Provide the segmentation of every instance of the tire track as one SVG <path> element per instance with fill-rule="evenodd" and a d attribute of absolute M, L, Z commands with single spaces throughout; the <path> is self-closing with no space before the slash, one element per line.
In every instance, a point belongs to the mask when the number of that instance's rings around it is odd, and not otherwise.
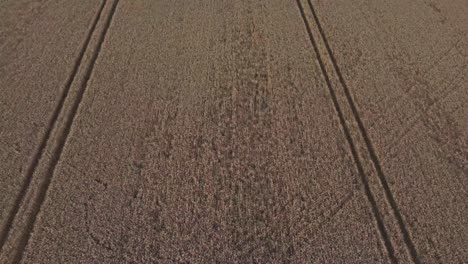
<path fill-rule="evenodd" d="M 12 250 L 12 263 L 20 263 L 27 246 L 32 233 L 34 229 L 37 217 L 46 198 L 48 189 L 52 180 L 57 165 L 59 161 L 73 124 L 85 92 L 99 54 L 116 10 L 119 0 L 115 0 L 112 5 L 106 20 L 103 26 L 102 32 L 98 37 L 97 44 L 91 56 L 90 61 L 85 71 L 84 76 L 80 84 L 76 95 L 76 99 L 71 102 L 70 109 L 64 113 L 64 123 L 59 130 L 56 144 L 52 143 L 53 150 L 50 161 L 46 165 L 46 172 L 43 180 L 38 184 L 37 191 L 33 193 L 32 205 L 30 205 L 27 213 L 27 217 L 23 229 L 19 231 L 16 244 Z M 109 1 L 104 0 L 103 5 Z"/>
<path fill-rule="evenodd" d="M 86 71 L 83 82 L 78 93 L 76 100 L 74 100 L 71 111 L 66 117 L 65 127 L 59 137 L 58 147 L 52 155 L 52 159 L 47 171 L 47 177 L 41 186 L 40 185 L 39 193 L 34 206 L 31 219 L 29 219 L 26 229 L 26 231 L 21 237 L 20 245 L 14 257 L 14 263 L 19 263 L 21 260 L 26 247 L 33 231 L 38 214 L 46 198 L 47 192 L 53 177 L 54 172 L 62 153 L 70 132 L 78 110 L 87 87 L 87 85 L 92 73 L 107 33 L 111 23 L 116 9 L 119 2 L 119 0 L 113 1 L 113 4 L 110 13 L 105 22 L 102 33 L 99 37 L 97 47 L 92 55 L 91 61 Z"/>
<path fill-rule="evenodd" d="M 20 191 L 15 201 L 15 205 L 8 214 L 7 221 L 0 234 L 0 252 L 1 252 L 9 234 L 14 221 L 26 194 L 27 191 L 32 181 L 33 175 L 44 153 L 44 151 L 51 135 L 53 127 L 55 127 L 59 116 L 62 111 L 65 101 L 70 91 L 71 86 L 76 77 L 78 71 L 82 63 L 85 52 L 89 45 L 92 36 L 101 17 L 106 1 L 102 0 L 101 4 L 89 30 L 70 74 L 67 80 L 60 96 L 59 100 L 47 125 L 46 131 L 41 139 L 40 143 L 34 154 L 30 163 L 26 171 L 26 176 Z"/>
<path fill-rule="evenodd" d="M 377 222 L 377 226 L 383 240 L 390 259 L 393 263 L 397 263 L 394 249 L 392 244 L 391 244 L 389 236 L 384 224 L 375 199 L 370 189 L 369 183 L 358 155 L 356 147 L 351 137 L 350 131 L 346 124 L 346 122 L 335 92 L 332 87 L 330 79 L 325 67 L 315 39 L 313 35 L 300 0 L 295 0 L 299 9 L 309 37 L 315 53 L 316 53 L 320 68 L 323 74 L 333 102 L 333 104 L 337 113 L 347 141 L 348 141 L 352 155 L 357 167 L 360 178 L 363 184 L 366 196 L 371 206 L 372 213 Z"/>
<path fill-rule="evenodd" d="M 348 103 L 351 108 L 354 117 L 365 142 L 367 150 L 370 156 L 375 168 L 386 197 L 397 220 L 401 232 L 402 232 L 404 240 L 414 263 L 421 263 L 415 246 L 411 239 L 408 229 L 407 229 L 400 211 L 384 174 L 375 150 L 361 119 L 349 89 L 345 82 L 340 69 L 336 61 L 336 59 L 331 49 L 319 20 L 315 9 L 312 4 L 311 0 L 307 0 L 308 4 L 313 16 L 315 22 L 319 30 L 321 37 L 323 40 L 329 57 L 336 72 L 340 82 L 344 89 L 344 92 Z"/>

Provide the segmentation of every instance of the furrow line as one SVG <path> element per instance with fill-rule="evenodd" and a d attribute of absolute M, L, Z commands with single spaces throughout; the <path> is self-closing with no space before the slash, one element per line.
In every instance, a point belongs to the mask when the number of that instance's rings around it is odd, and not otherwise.
<path fill-rule="evenodd" d="M 97 47 L 92 55 L 91 61 L 86 71 L 83 82 L 78 93 L 76 100 L 74 100 L 71 111 L 67 116 L 65 126 L 59 138 L 58 147 L 53 154 L 51 162 L 48 167 L 47 172 L 47 177 L 40 187 L 39 193 L 31 217 L 28 222 L 25 232 L 21 237 L 20 246 L 14 257 L 14 263 L 19 263 L 21 260 L 26 247 L 33 231 L 37 217 L 46 198 L 48 189 L 52 180 L 56 167 L 59 161 L 70 132 L 77 113 L 85 92 L 92 73 L 107 33 L 112 21 L 116 9 L 118 4 L 119 0 L 114 1 L 109 15 L 103 27 L 103 31 L 99 38 Z"/>
<path fill-rule="evenodd" d="M 5 236 L 0 253 L 0 262 L 5 263 L 20 263 L 36 226 L 36 222 L 40 216 L 41 209 L 46 200 L 49 187 L 67 141 L 85 93 L 95 65 L 101 50 L 118 4 L 119 0 L 111 1 L 103 0 L 101 4 L 97 18 L 94 21 L 93 27 L 86 40 L 86 45 L 80 53 L 80 57 L 76 67 L 74 68 L 73 75 L 67 83 L 67 92 L 60 101 L 59 110 L 54 115 L 55 122 L 49 129 L 47 137 L 37 158 L 36 164 L 32 170 L 28 185 L 25 187 L 21 198 L 16 206 L 15 211 L 10 221 L 8 233 Z"/>
<path fill-rule="evenodd" d="M 367 149 L 375 168 L 386 197 L 397 220 L 401 232 L 402 232 L 404 240 L 414 263 L 421 263 L 415 246 L 411 239 L 409 232 L 403 220 L 401 213 L 392 193 L 385 175 L 383 171 L 375 150 L 361 119 L 356 106 L 349 89 L 344 79 L 335 57 L 331 49 L 320 22 L 315 9 L 312 4 L 311 0 L 307 0 L 310 9 L 316 24 L 324 43 L 330 59 L 342 86 L 347 100 L 365 143 Z"/>
<path fill-rule="evenodd" d="M 347 141 L 350 147 L 351 153 L 356 164 L 359 175 L 364 187 L 365 194 L 370 204 L 373 215 L 377 223 L 378 229 L 383 240 L 390 259 L 393 263 L 397 263 L 394 249 L 383 221 L 375 199 L 370 189 L 370 187 L 362 165 L 357 152 L 356 147 L 352 139 L 349 129 L 346 124 L 346 122 L 335 92 L 332 87 L 330 79 L 325 67 L 315 39 L 313 35 L 307 19 L 302 5 L 299 0 L 296 0 L 302 18 L 315 53 L 316 53 L 318 61 L 332 99 L 334 107 L 340 120 L 340 124 L 344 132 Z"/>
<path fill-rule="evenodd" d="M 31 183 L 35 171 L 44 153 L 44 151 L 51 135 L 52 130 L 56 125 L 59 116 L 62 111 L 64 104 L 69 93 L 72 84 L 82 63 L 85 52 L 89 45 L 92 36 L 101 17 L 106 1 L 103 0 L 94 19 L 81 48 L 77 58 L 76 59 L 74 65 L 62 91 L 58 102 L 47 125 L 46 130 L 26 170 L 26 175 L 20 191 L 15 201 L 15 205 L 9 213 L 6 223 L 0 234 L 0 253 L 7 239 L 16 216 L 24 199 L 26 193 Z"/>

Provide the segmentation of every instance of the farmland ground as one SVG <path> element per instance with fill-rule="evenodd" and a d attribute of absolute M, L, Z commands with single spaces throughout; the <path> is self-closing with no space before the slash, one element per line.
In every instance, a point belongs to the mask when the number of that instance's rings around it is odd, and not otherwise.
<path fill-rule="evenodd" d="M 0 3 L 0 148 L 1 174 L 0 263 L 147 263 L 210 262 L 263 263 L 462 263 L 468 259 L 468 192 L 468 108 L 468 63 L 468 3 L 464 1 L 326 1 L 312 0 L 230 1 L 218 0 L 196 1 L 86 1 L 61 3 L 57 1 L 9 0 Z"/>

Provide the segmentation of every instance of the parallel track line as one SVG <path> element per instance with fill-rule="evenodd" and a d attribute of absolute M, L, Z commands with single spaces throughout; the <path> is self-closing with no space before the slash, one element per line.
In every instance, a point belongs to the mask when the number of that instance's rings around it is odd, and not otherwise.
<path fill-rule="evenodd" d="M 358 155 L 356 147 L 351 137 L 350 131 L 346 124 L 346 122 L 335 92 L 332 87 L 330 79 L 323 62 L 315 39 L 313 35 L 300 0 L 295 0 L 298 6 L 309 37 L 315 53 L 316 53 L 318 61 L 332 99 L 334 107 L 338 115 L 342 129 L 343 129 L 346 139 L 350 147 L 351 153 L 356 164 L 360 178 L 364 187 L 365 194 L 370 204 L 373 215 L 376 220 L 378 229 L 384 242 L 385 247 L 388 253 L 390 259 L 393 263 L 397 263 L 394 249 L 392 244 L 391 244 L 389 236 L 384 224 L 375 199 L 370 189 L 369 183 Z"/>
<path fill-rule="evenodd" d="M 96 62 L 101 50 L 106 35 L 110 26 L 119 1 L 120 0 L 115 0 L 111 8 L 110 13 L 105 22 L 102 33 L 99 37 L 97 46 L 92 55 L 91 61 L 86 71 L 83 82 L 81 86 L 76 99 L 73 103 L 71 110 L 66 117 L 65 126 L 58 140 L 58 146 L 52 155 L 52 159 L 47 170 L 47 177 L 41 185 L 39 189 L 39 193 L 32 209 L 33 210 L 32 215 L 27 224 L 26 229 L 21 236 L 19 246 L 14 258 L 14 263 L 20 263 L 30 238 L 35 225 L 38 213 L 39 213 L 44 202 L 57 165 L 59 161 L 73 124 L 80 105 L 87 87 Z"/>
<path fill-rule="evenodd" d="M 404 222 L 401 213 L 392 193 L 385 175 L 383 171 L 375 150 L 361 119 L 356 106 L 349 89 L 344 79 L 335 57 L 331 49 L 314 7 L 313 6 L 311 0 L 307 0 L 308 4 L 325 45 L 326 49 L 331 60 L 334 68 L 343 87 L 346 98 L 351 108 L 354 117 L 357 123 L 362 136 L 363 136 L 367 149 L 376 170 L 379 179 L 383 187 L 387 199 L 397 220 L 401 232 L 402 232 L 405 243 L 410 253 L 412 259 L 414 263 L 421 263 L 418 253 Z"/>
<path fill-rule="evenodd" d="M 38 146 L 26 171 L 26 175 L 20 191 L 15 201 L 15 205 L 9 213 L 6 224 L 0 234 L 0 251 L 1 251 L 6 241 L 18 212 L 33 178 L 33 175 L 43 155 L 52 131 L 63 108 L 66 99 L 70 91 L 71 86 L 75 78 L 83 60 L 84 55 L 89 45 L 90 41 L 102 14 L 106 1 L 102 0 L 100 7 L 94 19 L 79 53 L 72 70 L 66 82 L 61 94 L 58 102 L 49 121 L 45 132 Z"/>

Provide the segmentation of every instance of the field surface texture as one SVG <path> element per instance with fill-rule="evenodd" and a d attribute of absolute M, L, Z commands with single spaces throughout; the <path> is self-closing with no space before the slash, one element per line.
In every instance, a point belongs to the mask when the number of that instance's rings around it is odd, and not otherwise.
<path fill-rule="evenodd" d="M 468 4 L 465 0 L 372 1 L 276 0 L 263 1 L 251 0 L 156 1 L 144 0 L 0 0 L 0 263 L 466 263 L 468 258 Z"/>

